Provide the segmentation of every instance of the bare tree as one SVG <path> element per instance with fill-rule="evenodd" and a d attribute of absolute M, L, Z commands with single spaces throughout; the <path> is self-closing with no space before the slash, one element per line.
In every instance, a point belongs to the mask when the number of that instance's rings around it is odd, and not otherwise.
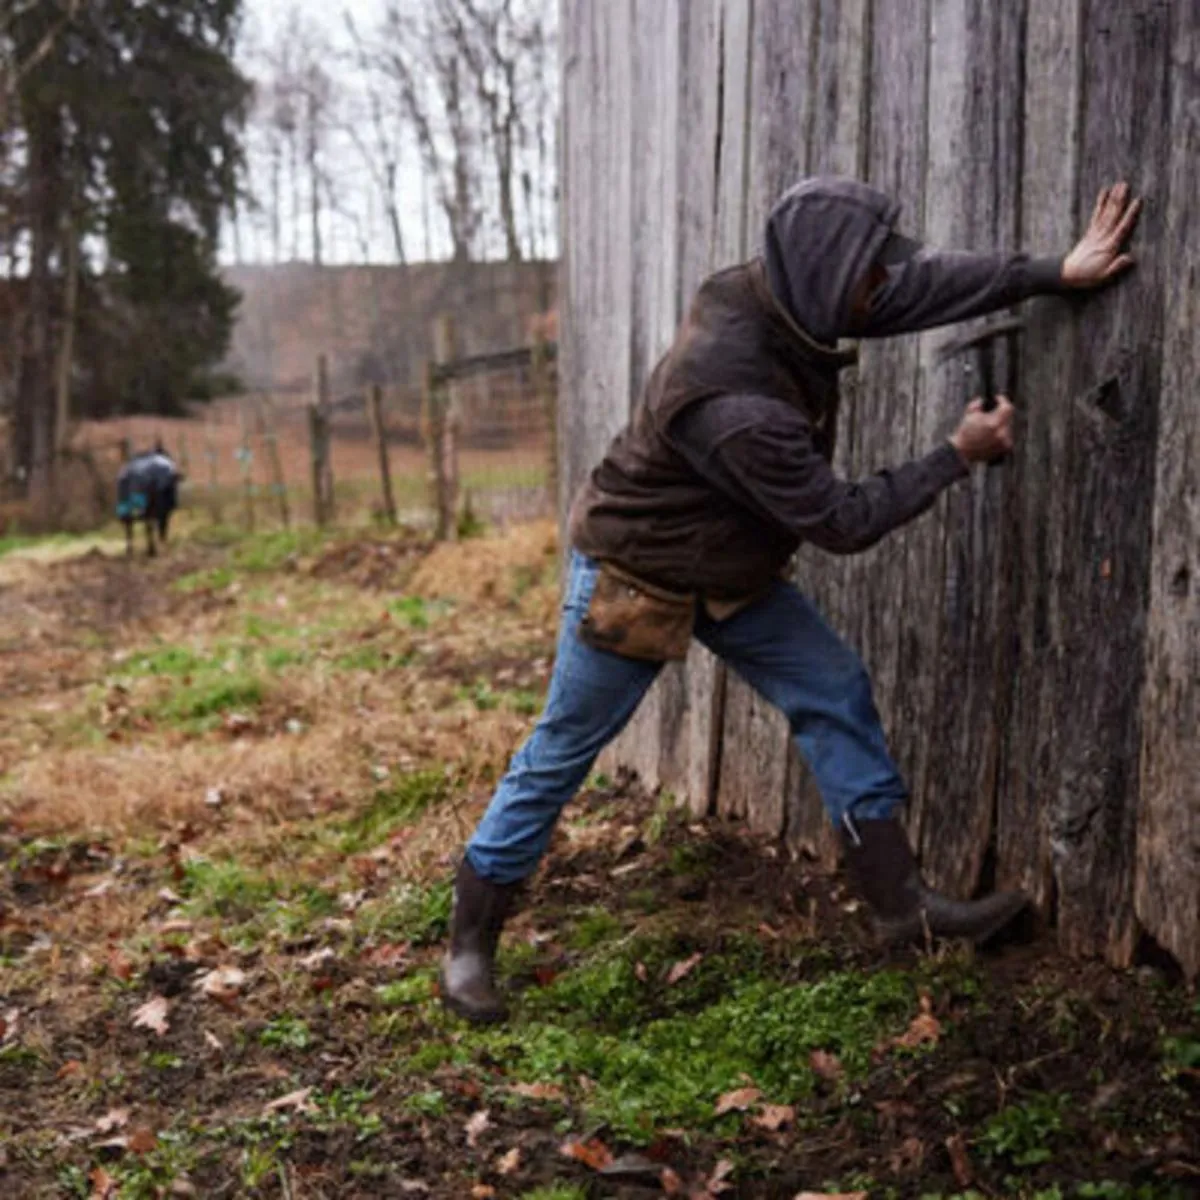
<path fill-rule="evenodd" d="M 387 222 L 396 261 L 403 265 L 407 260 L 405 242 L 400 212 L 398 188 L 402 153 L 401 147 L 403 112 L 387 102 L 386 81 L 382 78 L 351 13 L 346 11 L 344 18 L 354 49 L 354 61 L 360 73 L 371 127 L 370 143 L 361 133 L 356 122 L 347 123 L 347 132 L 370 174 L 380 199 Z"/>

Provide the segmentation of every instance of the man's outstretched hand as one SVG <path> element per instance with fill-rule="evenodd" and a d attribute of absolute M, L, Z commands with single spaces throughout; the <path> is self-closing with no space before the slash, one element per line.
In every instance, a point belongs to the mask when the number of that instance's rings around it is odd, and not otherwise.
<path fill-rule="evenodd" d="M 1082 238 L 1064 260 L 1062 271 L 1063 282 L 1067 287 L 1083 289 L 1101 286 L 1134 264 L 1133 256 L 1122 251 L 1136 224 L 1142 205 L 1141 198 L 1131 198 L 1128 184 L 1123 181 L 1101 190 L 1089 225 Z"/>

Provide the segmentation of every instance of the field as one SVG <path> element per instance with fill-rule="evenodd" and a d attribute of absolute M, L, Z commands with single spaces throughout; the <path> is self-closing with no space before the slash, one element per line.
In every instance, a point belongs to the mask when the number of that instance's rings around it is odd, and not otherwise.
<path fill-rule="evenodd" d="M 435 976 L 456 852 L 539 708 L 553 653 L 558 557 L 553 525 L 540 522 L 434 549 L 420 531 L 235 531 L 192 513 L 164 558 L 126 562 L 111 535 L 0 544 L 0 1195 L 7 1197 L 418 1197 L 580 1200 L 590 1197 L 880 1197 L 1145 1198 L 1195 1195 L 1200 1184 L 1200 1007 L 1176 980 L 1150 964 L 1126 973 L 1061 961 L 1032 930 L 984 954 L 876 950 L 844 882 L 722 823 L 689 824 L 667 796 L 645 796 L 632 781 L 595 777 L 568 814 L 505 944 L 501 966 L 516 1007 L 509 1026 L 472 1032 L 437 1006 Z"/>

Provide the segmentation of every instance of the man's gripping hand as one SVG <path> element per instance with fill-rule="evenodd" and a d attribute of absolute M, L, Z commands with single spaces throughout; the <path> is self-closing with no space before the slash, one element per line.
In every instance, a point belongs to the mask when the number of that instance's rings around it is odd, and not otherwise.
<path fill-rule="evenodd" d="M 988 462 L 1001 458 L 1012 450 L 1013 444 L 1013 425 L 1014 407 L 1006 397 L 997 396 L 995 407 L 989 411 L 984 411 L 982 399 L 975 399 L 970 403 L 957 429 L 949 440 L 966 463 Z"/>
<path fill-rule="evenodd" d="M 1100 191 L 1090 223 L 1082 238 L 1064 260 L 1062 270 L 1062 283 L 1069 288 L 1084 289 L 1095 288 L 1109 281 L 1133 265 L 1133 255 L 1121 252 L 1136 224 L 1142 205 L 1141 198 L 1131 198 L 1129 185 L 1123 181 Z"/>

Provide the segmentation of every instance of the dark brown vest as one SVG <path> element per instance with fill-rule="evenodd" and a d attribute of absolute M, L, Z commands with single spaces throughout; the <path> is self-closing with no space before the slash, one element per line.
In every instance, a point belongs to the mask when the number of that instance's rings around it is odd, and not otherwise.
<path fill-rule="evenodd" d="M 568 522 L 572 544 L 580 551 L 661 586 L 720 600 L 733 600 L 757 592 L 775 578 L 799 546 L 796 539 L 771 526 L 711 486 L 691 468 L 670 441 L 670 423 L 691 404 L 717 395 L 758 394 L 785 400 L 809 419 L 827 456 L 831 452 L 837 417 L 838 370 L 854 361 L 854 351 L 840 352 L 815 343 L 792 321 L 771 295 L 760 260 L 715 274 L 703 283 L 674 343 L 654 369 L 627 428 L 616 438 L 575 499 Z"/>

